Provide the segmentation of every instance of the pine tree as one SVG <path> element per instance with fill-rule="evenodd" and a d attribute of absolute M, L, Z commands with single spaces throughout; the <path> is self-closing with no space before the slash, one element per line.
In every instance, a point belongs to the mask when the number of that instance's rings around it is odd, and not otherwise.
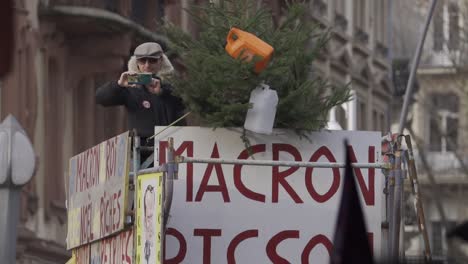
<path fill-rule="evenodd" d="M 277 91 L 279 99 L 274 127 L 294 129 L 299 132 L 321 129 L 326 125 L 328 112 L 333 107 L 349 100 L 350 96 L 348 87 L 334 87 L 322 78 L 311 73 L 312 63 L 327 42 L 329 35 L 327 31 L 314 24 L 307 15 L 308 6 L 303 3 L 288 3 L 284 19 L 275 28 L 271 11 L 264 7 L 257 9 L 254 1 L 242 0 L 225 0 L 216 5 L 212 3 L 205 6 L 193 6 L 190 10 L 186 10 L 197 24 L 200 31 L 196 39 L 172 24 L 166 23 L 164 29 L 171 43 L 171 47 L 179 56 L 185 68 L 184 72 L 173 76 L 172 80 L 176 92 L 184 101 L 189 111 L 200 117 L 204 125 L 215 127 L 238 127 L 243 126 L 249 104 L 250 92 L 263 81 Z M 232 26 L 254 34 L 275 48 L 270 65 L 258 75 L 253 71 L 255 59 L 248 63 L 241 59 L 234 59 L 225 51 L 226 37 Z"/>

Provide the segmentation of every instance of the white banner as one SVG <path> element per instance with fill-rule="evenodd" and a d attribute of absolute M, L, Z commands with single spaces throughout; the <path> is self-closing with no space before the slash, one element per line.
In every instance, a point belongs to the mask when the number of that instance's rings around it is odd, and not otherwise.
<path fill-rule="evenodd" d="M 125 217 L 128 188 L 129 154 L 130 147 L 129 132 L 126 132 L 101 143 L 71 158 L 69 164 L 69 187 L 67 209 L 68 222 L 67 239 L 67 248 L 71 249 L 103 238 L 118 232 L 124 228 L 124 221 Z"/>
<path fill-rule="evenodd" d="M 92 243 L 73 249 L 74 262 L 70 261 L 70 263 L 83 264 L 130 264 L 135 263 L 133 260 L 134 242 L 133 229 L 128 229 L 121 232 Z"/>
<path fill-rule="evenodd" d="M 299 168 L 259 166 L 208 164 L 179 164 L 179 179 L 174 181 L 174 195 L 166 235 L 166 260 L 173 263 L 328 263 L 332 245 L 343 180 L 343 170 L 336 168 Z M 379 132 L 339 131 L 310 133 L 306 139 L 286 130 L 276 130 L 272 136 L 249 134 L 255 160 L 269 160 L 327 162 L 344 162 L 344 139 L 348 139 L 352 153 L 351 158 L 353 162 L 366 163 L 379 162 L 381 136 Z M 173 137 L 177 155 L 200 158 L 244 159 L 249 156 L 240 137 L 240 130 L 190 127 L 177 127 L 169 129 L 158 135 L 156 142 L 157 151 L 156 164 L 166 162 L 167 138 Z M 380 256 L 383 186 L 384 180 L 380 169 L 355 169 L 358 190 L 366 218 L 368 234 L 376 257 Z M 165 127 L 156 127 L 156 133 Z"/>

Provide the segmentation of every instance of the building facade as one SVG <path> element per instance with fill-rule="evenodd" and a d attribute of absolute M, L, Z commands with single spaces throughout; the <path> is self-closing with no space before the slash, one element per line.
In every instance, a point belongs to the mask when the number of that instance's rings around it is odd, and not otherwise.
<path fill-rule="evenodd" d="M 72 156 L 102 141 L 126 130 L 126 118 L 124 109 L 120 108 L 107 109 L 95 104 L 94 96 L 96 88 L 105 81 L 118 78 L 125 67 L 130 53 L 136 45 L 144 41 L 161 41 L 161 37 L 154 33 L 157 26 L 156 15 L 163 7 L 164 1 L 133 1 L 129 0 L 113 1 L 64 1 L 21 0 L 14 1 L 15 27 L 15 43 L 13 67 L 10 73 L 3 78 L 0 90 L 1 97 L 0 112 L 2 120 L 7 114 L 13 114 L 25 129 L 33 144 L 38 158 L 38 167 L 31 183 L 23 188 L 21 218 L 19 225 L 17 253 L 18 263 L 65 263 L 71 255 L 65 248 L 66 230 L 66 208 L 65 208 L 68 160 Z"/>
<path fill-rule="evenodd" d="M 468 184 L 467 157 L 466 134 L 467 122 L 466 117 L 467 103 L 466 50 L 465 38 L 467 30 L 466 23 L 468 2 L 463 0 L 446 1 L 442 0 L 437 3 L 428 33 L 417 74 L 417 89 L 412 99 L 413 103 L 409 115 L 411 124 L 409 132 L 417 143 L 417 162 L 423 196 L 423 200 L 430 243 L 434 259 L 450 263 L 465 263 L 468 251 L 452 239 L 447 239 L 446 235 L 450 229 L 468 218 L 468 207 L 464 201 L 463 193 L 467 191 Z M 405 60 L 412 59 L 426 18 L 429 12 L 430 1 L 417 1 L 413 4 L 403 0 L 395 2 L 395 13 L 404 14 L 400 20 L 394 20 L 393 30 L 395 37 L 394 48 L 395 58 Z M 416 222 L 410 216 L 406 223 L 406 245 L 408 255 L 420 255 L 424 248 L 423 240 L 417 233 Z M 413 207 L 408 205 L 408 216 L 413 213 Z M 411 196 L 408 203 L 412 203 Z"/>
<path fill-rule="evenodd" d="M 203 4 L 209 0 L 115 0 L 16 0 L 14 9 L 15 19 L 15 37 L 14 62 L 11 72 L 1 80 L 0 93 L 0 116 L 2 120 L 9 114 L 13 114 L 25 129 L 33 144 L 38 158 L 38 167 L 32 181 L 23 189 L 17 253 L 18 263 L 64 263 L 71 255 L 65 248 L 66 230 L 66 191 L 69 158 L 102 141 L 126 130 L 126 114 L 123 108 L 104 108 L 95 104 L 94 97 L 95 89 L 105 81 L 118 78 L 125 68 L 130 53 L 140 42 L 153 41 L 165 43 L 163 36 L 156 34 L 161 17 L 165 17 L 189 32 L 196 32 L 197 28 L 183 9 L 192 4 Z M 324 28 L 332 28 L 331 40 L 314 67 L 314 73 L 323 75 L 337 85 L 350 85 L 355 96 L 352 101 L 334 110 L 332 115 L 343 129 L 374 130 L 385 132 L 389 130 L 390 110 L 393 90 L 390 80 L 390 46 L 389 15 L 391 11 L 391 1 L 379 0 L 310 0 L 310 17 Z M 271 7 L 275 19 L 280 20 L 286 1 L 266 0 L 257 2 Z"/>
<path fill-rule="evenodd" d="M 311 2 L 311 13 L 313 18 L 324 27 L 332 29 L 331 39 L 325 53 L 317 63 L 316 68 L 319 74 L 326 76 L 333 83 L 337 85 L 350 85 L 353 95 L 353 100 L 333 110 L 329 118 L 338 122 L 342 129 L 353 130 L 372 130 L 388 132 L 390 127 L 391 107 L 393 92 L 393 86 L 391 81 L 390 48 L 390 22 L 389 18 L 392 10 L 392 2 L 380 0 L 369 1 L 363 0 L 354 1 L 336 0 L 316 0 Z"/>

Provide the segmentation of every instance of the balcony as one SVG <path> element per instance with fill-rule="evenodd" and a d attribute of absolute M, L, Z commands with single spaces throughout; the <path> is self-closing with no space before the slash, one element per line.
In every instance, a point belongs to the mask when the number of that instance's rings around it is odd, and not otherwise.
<path fill-rule="evenodd" d="M 426 158 L 429 165 L 435 178 L 436 182 L 443 184 L 458 184 L 462 183 L 466 184 L 468 177 L 463 171 L 463 167 L 459 160 L 456 156 L 454 152 L 446 151 L 448 152 L 429 152 L 425 153 Z M 419 154 L 415 151 L 415 157 L 418 175 L 421 179 L 422 184 L 423 183 L 427 182 L 427 178 L 426 171 L 424 167 Z M 468 157 L 464 155 L 463 159 L 463 164 L 468 165 Z"/>
<path fill-rule="evenodd" d="M 130 18 L 132 2 L 140 2 L 142 1 L 120 0 L 51 0 L 47 1 L 40 1 L 44 4 L 47 2 L 46 6 L 64 6 L 83 7 L 99 9 L 106 10 L 120 15 L 125 17 Z"/>
<path fill-rule="evenodd" d="M 157 19 L 158 7 L 161 1 L 155 0 L 41 0 L 39 8 L 39 17 L 44 19 L 55 21 L 58 29 L 65 33 L 68 38 L 84 38 L 89 35 L 105 36 L 133 32 L 137 41 L 156 41 L 162 43 L 166 43 L 166 39 L 155 33 L 155 19 Z"/>
<path fill-rule="evenodd" d="M 460 162 L 456 157 L 454 153 L 455 152 L 429 152 L 427 156 L 429 164 L 431 164 L 433 171 L 438 172 L 447 172 L 453 170 L 457 170 L 461 168 L 460 163 Z"/>

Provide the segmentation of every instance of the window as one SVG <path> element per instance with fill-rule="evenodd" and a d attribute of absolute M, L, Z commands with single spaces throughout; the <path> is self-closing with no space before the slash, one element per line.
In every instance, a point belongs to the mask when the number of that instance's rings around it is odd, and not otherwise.
<path fill-rule="evenodd" d="M 387 131 L 386 124 L 386 118 L 385 114 L 381 112 L 380 115 L 379 120 L 380 118 L 380 131 L 385 132 Z"/>
<path fill-rule="evenodd" d="M 178 1 L 172 1 L 168 3 L 166 2 L 164 6 L 165 17 L 172 23 L 176 25 L 181 26 L 182 21 L 182 4 L 180 0 L 176 0 Z"/>
<path fill-rule="evenodd" d="M 433 22 L 433 49 L 436 51 L 442 51 L 443 47 L 444 40 L 443 25 L 443 7 L 444 6 L 439 3 L 436 8 L 434 15 Z"/>
<path fill-rule="evenodd" d="M 374 34 L 376 41 L 377 42 L 382 43 L 386 43 L 387 36 L 386 38 L 387 31 L 386 24 L 386 20 L 388 17 L 386 3 L 388 1 L 380 0 L 374 0 L 373 5 L 374 3 L 374 10 L 373 14 L 374 18 L 374 24 L 373 26 Z"/>
<path fill-rule="evenodd" d="M 459 7 L 457 1 L 450 1 L 445 4 L 439 4 L 436 8 L 433 20 L 433 49 L 436 51 L 443 51 L 445 50 L 454 51 L 459 50 L 461 29 L 460 28 L 460 12 Z"/>
<path fill-rule="evenodd" d="M 324 0 L 314 0 L 312 1 L 313 7 L 312 5 L 313 14 L 316 15 L 320 17 L 326 17 L 327 15 L 327 2 L 326 4 Z"/>
<path fill-rule="evenodd" d="M 377 108 L 372 110 L 372 129 L 375 131 L 387 132 L 387 121 L 385 111 L 379 108 Z"/>
<path fill-rule="evenodd" d="M 357 119 L 358 125 L 357 129 L 360 130 L 365 130 L 367 129 L 366 125 L 367 121 L 367 109 L 366 105 L 364 101 L 358 100 L 357 109 L 358 107 L 357 112 L 359 118 Z"/>
<path fill-rule="evenodd" d="M 374 131 L 378 131 L 380 128 L 379 120 L 378 116 L 378 112 L 375 110 L 373 110 L 372 113 L 372 117 L 373 129 Z"/>
<path fill-rule="evenodd" d="M 335 11 L 337 14 L 341 14 L 341 15 L 345 16 L 346 12 L 345 13 L 346 9 L 345 0 L 335 0 L 334 5 L 335 3 L 334 7 L 335 5 Z"/>
<path fill-rule="evenodd" d="M 112 12 L 118 13 L 119 11 L 119 1 L 113 0 L 104 0 L 105 9 L 106 9 Z"/>
<path fill-rule="evenodd" d="M 460 36 L 459 37 L 460 32 L 459 21 L 459 11 L 458 4 L 454 3 L 455 2 L 450 2 L 448 6 L 449 24 L 449 39 L 448 46 L 449 50 L 458 50 L 459 46 Z"/>
<path fill-rule="evenodd" d="M 439 124 L 442 122 L 438 116 L 431 116 L 430 125 L 430 138 L 429 136 L 430 151 L 439 151 L 439 153 L 442 149 L 441 142 L 442 135 L 441 132 L 439 128 Z"/>
<path fill-rule="evenodd" d="M 403 58 L 405 59 L 394 59 L 392 62 L 392 78 L 394 86 L 396 96 L 401 96 L 405 94 L 405 92 L 409 77 L 410 73 L 410 68 L 409 59 Z"/>
<path fill-rule="evenodd" d="M 429 150 L 438 152 L 455 151 L 456 149 L 458 137 L 458 123 L 459 99 L 457 95 L 444 93 L 433 93 L 430 98 L 430 107 L 435 110 L 429 113 Z"/>
<path fill-rule="evenodd" d="M 64 158 L 62 148 L 64 130 L 63 126 L 64 110 L 61 99 L 63 95 L 63 71 L 57 58 L 50 57 L 48 64 L 48 85 L 46 90 L 45 105 L 45 143 L 47 147 L 47 157 L 44 161 L 45 169 L 46 181 L 54 184 L 45 184 L 46 208 L 46 212 L 48 216 L 52 209 L 59 209 L 64 212 L 65 200 L 64 175 L 67 162 Z"/>
<path fill-rule="evenodd" d="M 105 115 L 111 111 L 116 111 L 116 109 L 103 107 L 96 105 L 95 108 L 95 115 L 93 127 L 94 127 L 94 136 L 96 140 L 95 142 L 101 142 L 108 139 L 108 138 L 112 137 L 112 132 L 114 132 L 114 127 L 117 122 L 108 122 L 108 120 L 119 120 L 109 115 Z M 94 82 L 93 86 L 89 87 L 88 89 L 94 90 L 98 88 L 106 82 L 110 78 L 107 78 L 106 74 L 102 73 L 97 73 L 92 76 L 92 81 Z"/>
<path fill-rule="evenodd" d="M 74 131 L 79 131 L 80 136 L 74 138 L 74 147 L 73 156 L 93 146 L 97 143 L 95 135 L 94 120 L 97 114 L 96 108 L 102 107 L 95 103 L 95 95 L 94 80 L 89 76 L 84 76 L 79 82 L 78 87 L 82 87 L 82 89 L 74 89 L 74 111 L 73 109 L 74 117 Z"/>
<path fill-rule="evenodd" d="M 447 221 L 447 225 L 445 228 L 442 223 L 443 222 L 437 221 L 433 221 L 431 224 L 432 229 L 431 232 L 431 247 L 433 255 L 438 257 L 446 255 L 447 251 L 447 246 L 445 240 L 445 236 L 447 231 L 452 229 L 456 224 L 456 222 L 454 221 Z"/>
<path fill-rule="evenodd" d="M 105 107 L 95 104 L 90 112 L 86 113 L 94 116 L 94 120 L 90 119 L 88 124 L 81 124 L 85 127 L 92 127 L 94 131 L 91 131 L 94 141 L 84 148 L 87 149 L 118 134 L 122 133 L 128 129 L 127 124 L 126 110 L 124 106 L 112 107 Z M 81 89 L 84 90 L 89 90 L 83 93 L 94 96 L 96 90 L 114 76 L 118 76 L 119 73 L 97 73 L 90 76 L 90 80 L 91 86 Z M 79 114 L 85 114 L 82 109 Z"/>
<path fill-rule="evenodd" d="M 336 28 L 344 32 L 347 28 L 348 22 L 346 18 L 346 4 L 345 0 L 334 0 L 334 8 L 335 14 L 334 21 Z"/>
<path fill-rule="evenodd" d="M 441 222 L 433 222 L 432 225 L 432 233 L 431 231 L 432 237 L 432 245 L 433 254 L 436 255 L 442 255 L 443 253 L 443 247 L 442 238 L 443 240 L 442 231 L 442 226 Z"/>
<path fill-rule="evenodd" d="M 131 3 L 131 19 L 137 23 L 141 25 L 147 26 L 146 22 L 147 22 L 149 11 L 150 10 L 149 6 L 150 2 L 139 0 L 132 0 Z M 160 11 L 159 9 L 157 10 L 153 10 L 157 12 L 155 12 L 151 12 L 151 17 L 153 24 L 154 22 L 154 17 L 155 13 L 156 13 L 156 19 L 160 19 Z"/>
<path fill-rule="evenodd" d="M 367 6 L 367 1 L 365 0 L 356 0 L 352 2 L 354 2 L 353 11 L 353 19 L 355 28 L 361 29 L 361 30 L 365 31 L 366 29 L 366 24 L 367 14 L 366 10 Z"/>
<path fill-rule="evenodd" d="M 353 36 L 355 40 L 363 44 L 367 44 L 369 40 L 368 23 L 369 15 L 368 17 L 367 2 L 366 0 L 356 0 L 352 2 L 354 3 L 353 7 L 353 15 L 354 29 Z"/>

